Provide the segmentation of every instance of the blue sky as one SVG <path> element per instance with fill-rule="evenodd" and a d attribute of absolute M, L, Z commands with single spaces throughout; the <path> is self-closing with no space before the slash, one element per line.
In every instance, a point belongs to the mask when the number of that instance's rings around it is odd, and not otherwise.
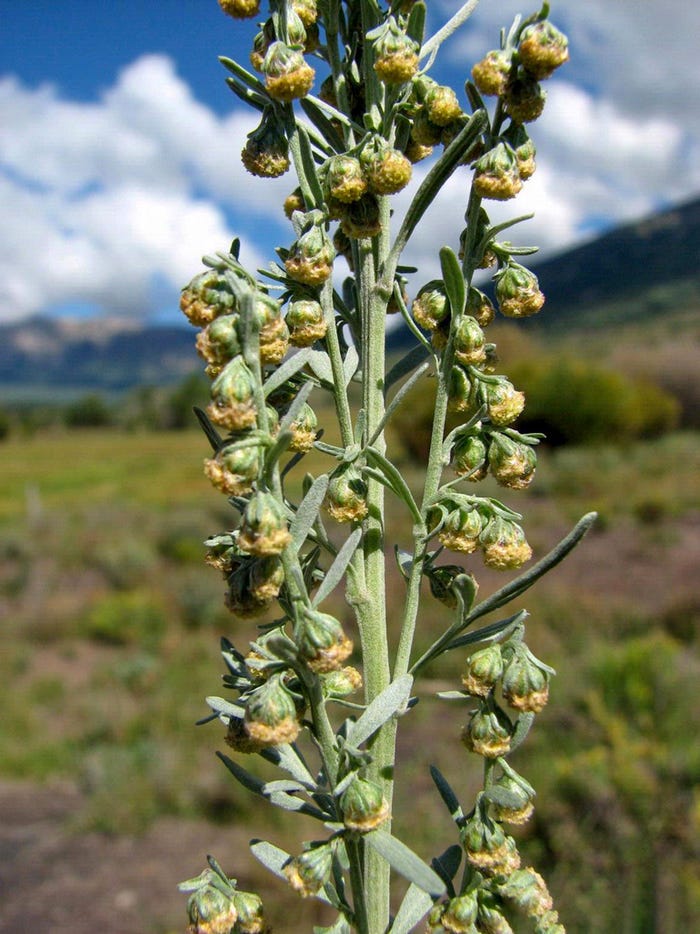
<path fill-rule="evenodd" d="M 41 313 L 126 315 L 176 321 L 178 289 L 199 269 L 199 256 L 226 247 L 234 233 L 243 239 L 243 257 L 251 266 L 268 264 L 276 244 L 287 245 L 293 236 L 279 205 L 294 184 L 291 173 L 271 184 L 246 175 L 238 154 L 256 120 L 226 88 L 218 53 L 246 62 L 255 23 L 235 23 L 221 13 L 215 0 L 0 0 L 0 191 L 4 215 L 0 238 L 0 275 L 5 286 L 0 305 L 0 321 Z M 552 18 L 570 37 L 572 60 L 549 83 L 545 116 L 531 127 L 538 150 L 538 171 L 515 203 L 493 206 L 493 219 L 534 211 L 537 216 L 512 234 L 514 241 L 541 244 L 543 254 L 564 249 L 592 233 L 700 193 L 700 68 L 696 47 L 700 29 L 700 8 L 683 0 L 590 0 L 585 4 L 563 0 L 552 4 Z M 537 7 L 514 0 L 482 0 L 468 24 L 444 46 L 432 76 L 453 85 L 460 95 L 471 64 L 498 43 L 498 31 L 518 11 L 528 14 Z M 459 235 L 467 181 L 465 174 L 454 176 L 423 224 L 405 259 L 420 267 L 421 281 L 436 274 L 438 247 Z M 429 32 L 438 28 L 459 5 L 451 0 L 429 3 Z M 396 216 L 406 207 L 410 190 L 396 197 Z M 417 166 L 413 186 L 427 169 Z"/>

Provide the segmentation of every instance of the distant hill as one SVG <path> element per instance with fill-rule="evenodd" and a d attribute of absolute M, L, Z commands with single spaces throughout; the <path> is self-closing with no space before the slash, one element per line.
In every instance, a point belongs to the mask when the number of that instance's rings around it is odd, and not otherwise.
<path fill-rule="evenodd" d="M 628 324 L 642 326 L 681 314 L 696 315 L 700 302 L 700 197 L 690 202 L 617 228 L 598 238 L 543 261 L 528 263 L 538 276 L 547 300 L 543 313 L 522 323 L 554 336 Z M 100 318 L 81 320 L 35 318 L 0 326 L 0 399 L 52 398 L 56 400 L 92 391 L 115 393 L 139 385 L 169 385 L 201 366 L 194 349 L 194 330 L 183 326 L 145 326 L 131 320 Z M 414 344 L 414 339 L 404 326 L 392 331 L 388 339 L 393 352 Z"/>

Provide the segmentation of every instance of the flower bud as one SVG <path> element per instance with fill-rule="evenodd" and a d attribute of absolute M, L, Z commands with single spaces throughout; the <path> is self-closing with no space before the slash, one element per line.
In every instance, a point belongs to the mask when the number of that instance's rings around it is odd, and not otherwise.
<path fill-rule="evenodd" d="M 203 543 L 207 548 L 207 552 L 205 558 L 205 562 L 210 566 L 222 571 L 225 574 L 229 574 L 234 563 L 240 556 L 240 554 L 236 546 L 235 539 L 231 533 L 227 533 L 210 537 Z"/>
<path fill-rule="evenodd" d="M 552 897 L 543 878 L 531 867 L 517 870 L 503 883 L 498 888 L 499 895 L 514 904 L 530 918 L 542 918 L 547 912 L 551 912 L 553 907 Z"/>
<path fill-rule="evenodd" d="M 412 135 L 406 146 L 404 153 L 411 163 L 415 164 L 425 159 L 431 155 L 433 151 L 433 145 L 426 145 L 419 143 Z"/>
<path fill-rule="evenodd" d="M 438 126 L 445 127 L 459 119 L 463 113 L 455 92 L 451 87 L 435 84 L 430 87 L 425 96 L 424 103 L 426 115 L 431 122 Z"/>
<path fill-rule="evenodd" d="M 493 797 L 493 811 L 495 818 L 499 821 L 517 825 L 521 825 L 527 822 L 534 812 L 533 798 L 534 790 L 524 779 L 518 780 L 505 772 L 492 787 Z"/>
<path fill-rule="evenodd" d="M 486 356 L 485 349 L 485 338 L 484 333 L 474 317 L 465 314 L 460 320 L 454 334 L 454 353 L 456 361 L 465 366 L 476 365 L 484 361 Z"/>
<path fill-rule="evenodd" d="M 359 671 L 353 667 L 347 666 L 343 668 L 325 673 L 321 676 L 322 689 L 324 697 L 334 698 L 337 697 L 344 697 L 357 691 L 362 687 L 362 677 Z"/>
<path fill-rule="evenodd" d="M 481 806 L 477 806 L 473 815 L 465 822 L 460 832 L 460 839 L 468 861 L 472 866 L 488 875 L 508 874 L 518 868 L 520 860 L 513 840 L 505 834 L 499 824 L 492 821 L 483 814 Z"/>
<path fill-rule="evenodd" d="M 472 715 L 462 734 L 462 740 L 465 746 L 471 751 L 486 758 L 497 758 L 509 753 L 512 733 L 512 724 L 503 710 L 494 703 L 490 705 L 482 704 Z"/>
<path fill-rule="evenodd" d="M 296 738 L 300 730 L 295 701 L 283 682 L 281 674 L 275 674 L 248 696 L 246 702 L 244 726 L 249 737 L 260 749 L 293 742 Z"/>
<path fill-rule="evenodd" d="M 244 551 L 260 557 L 270 555 L 280 554 L 291 540 L 284 508 L 272 494 L 258 490 L 248 501 L 243 516 L 238 542 L 240 548 Z"/>
<path fill-rule="evenodd" d="M 290 424 L 289 429 L 292 433 L 292 438 L 289 446 L 292 451 L 304 453 L 310 451 L 316 439 L 318 426 L 318 421 L 314 410 L 306 403 L 304 403 L 294 421 Z"/>
<path fill-rule="evenodd" d="M 506 112 L 514 122 L 520 124 L 535 121 L 542 113 L 545 105 L 546 95 L 537 81 L 526 73 L 522 73 L 509 81 L 506 88 L 504 99 L 504 108 Z"/>
<path fill-rule="evenodd" d="M 232 898 L 238 917 L 231 934 L 268 934 L 269 930 L 264 914 L 262 900 L 256 893 L 236 891 Z"/>
<path fill-rule="evenodd" d="M 367 485 L 359 469 L 352 464 L 343 467 L 331 478 L 326 496 L 325 506 L 330 516 L 338 522 L 349 523 L 356 523 L 362 521 L 367 514 Z"/>
<path fill-rule="evenodd" d="M 473 388 L 467 373 L 462 367 L 456 365 L 451 368 L 448 380 L 448 406 L 450 410 L 460 412 L 469 412 L 473 407 Z"/>
<path fill-rule="evenodd" d="M 373 781 L 356 777 L 342 794 L 340 800 L 340 805 L 343 816 L 343 822 L 348 829 L 360 833 L 366 833 L 375 829 L 388 819 L 390 813 L 389 806 L 383 795 L 381 787 Z"/>
<path fill-rule="evenodd" d="M 452 451 L 452 464 L 456 473 L 469 481 L 476 482 L 484 479 L 487 474 L 487 448 L 482 439 L 476 435 L 460 435 L 455 442 Z"/>
<path fill-rule="evenodd" d="M 247 171 L 256 176 L 272 178 L 282 176 L 289 168 L 288 143 L 283 129 L 271 110 L 265 110 L 260 125 L 248 135 L 246 144 L 241 153 L 242 162 Z"/>
<path fill-rule="evenodd" d="M 382 145 L 373 146 L 369 144 L 361 153 L 360 160 L 366 176 L 370 191 L 377 195 L 385 195 L 397 193 L 406 187 L 411 178 L 412 172 L 412 167 L 408 158 L 398 150 Z"/>
<path fill-rule="evenodd" d="M 318 17 L 318 13 L 316 0 L 293 0 L 292 5 L 293 10 L 299 17 L 306 27 L 313 26 L 316 22 Z"/>
<path fill-rule="evenodd" d="M 475 173 L 473 184 L 474 191 L 479 197 L 496 200 L 508 200 L 516 196 L 522 187 L 516 156 L 512 148 L 505 141 L 500 141 L 495 147 L 484 154 L 474 165 Z"/>
<path fill-rule="evenodd" d="M 285 577 L 281 565 L 275 565 L 273 570 L 271 567 L 261 567 L 259 561 L 244 556 L 236 565 L 228 578 L 228 589 L 224 601 L 228 610 L 238 618 L 247 619 L 258 617 L 268 609 L 279 592 Z M 269 557 L 260 561 L 277 561 L 277 558 Z"/>
<path fill-rule="evenodd" d="M 548 20 L 543 20 L 526 27 L 521 34 L 518 49 L 519 58 L 521 63 L 528 73 L 538 80 L 547 78 L 569 58 L 567 37 L 562 33 Z"/>
<path fill-rule="evenodd" d="M 514 934 L 513 929 L 501 911 L 494 905 L 487 905 L 483 899 L 479 904 L 478 919 L 478 930 L 484 934 Z"/>
<path fill-rule="evenodd" d="M 358 200 L 367 190 L 367 183 L 360 160 L 351 156 L 342 154 L 331 157 L 325 165 L 325 191 L 327 195 L 343 203 L 349 203 Z"/>
<path fill-rule="evenodd" d="M 220 315 L 226 315 L 236 310 L 236 301 L 225 279 L 213 270 L 208 270 L 195 276 L 182 291 L 180 301 L 180 309 L 193 326 L 204 327 Z"/>
<path fill-rule="evenodd" d="M 300 656 L 312 671 L 322 674 L 339 669 L 352 652 L 353 643 L 345 634 L 339 621 L 334 616 L 310 609 L 304 611 L 295 636 L 295 640 Z"/>
<path fill-rule="evenodd" d="M 421 109 L 414 117 L 411 128 L 411 138 L 418 144 L 424 147 L 432 147 L 441 142 L 443 128 L 430 120 L 425 110 Z"/>
<path fill-rule="evenodd" d="M 337 254 L 345 259 L 351 273 L 354 271 L 354 261 L 352 249 L 352 242 L 350 238 L 340 226 L 336 228 L 333 237 L 333 244 Z M 378 223 L 378 230 L 381 230 L 381 223 Z M 380 216 L 377 209 L 377 221 Z"/>
<path fill-rule="evenodd" d="M 491 473 L 500 485 L 514 489 L 524 489 L 528 487 L 534 477 L 537 461 L 536 455 L 532 446 L 512 439 L 502 433 L 494 432 L 491 436 L 491 441 L 488 454 L 488 465 Z"/>
<path fill-rule="evenodd" d="M 259 346 L 260 360 L 262 364 L 278 365 L 286 355 L 289 345 L 289 330 L 286 322 L 282 316 L 279 303 L 265 295 L 266 303 L 260 301 L 256 302 L 256 309 L 267 308 L 265 315 L 261 322 L 259 333 Z"/>
<path fill-rule="evenodd" d="M 257 478 L 261 463 L 259 446 L 255 444 L 242 444 L 233 443 L 224 447 L 217 452 L 214 458 L 204 460 L 204 466 L 205 474 L 216 489 L 229 496 L 239 496 L 251 491 L 253 482 Z"/>
<path fill-rule="evenodd" d="M 492 50 L 479 62 L 473 66 L 472 77 L 477 88 L 481 94 L 488 95 L 502 96 L 505 92 L 511 68 L 511 54 L 503 50 Z"/>
<path fill-rule="evenodd" d="M 284 202 L 283 207 L 285 215 L 291 220 L 292 216 L 295 211 L 306 212 L 306 207 L 301 190 L 299 187 L 288 195 Z"/>
<path fill-rule="evenodd" d="M 313 847 L 294 857 L 284 865 L 283 872 L 292 888 L 303 898 L 317 894 L 330 879 L 332 868 L 332 846 L 325 843 Z"/>
<path fill-rule="evenodd" d="M 469 892 L 452 899 L 443 907 L 440 918 L 440 923 L 445 930 L 451 934 L 472 934 L 477 930 L 474 926 L 477 918 L 478 908 L 478 902 L 475 892 Z"/>
<path fill-rule="evenodd" d="M 238 314 L 227 314 L 215 318 L 212 322 L 197 335 L 196 344 L 197 353 L 208 363 L 217 366 L 223 366 L 241 353 L 242 349 L 238 335 L 237 320 Z"/>
<path fill-rule="evenodd" d="M 545 298 L 543 294 L 539 289 L 539 283 L 536 275 L 519 263 L 510 260 L 496 275 L 496 296 L 501 313 L 506 317 L 517 318 L 529 316 L 538 312 L 544 304 Z"/>
<path fill-rule="evenodd" d="M 278 596 L 285 579 L 284 571 L 282 563 L 278 556 L 273 555 L 253 560 L 250 566 L 247 583 L 248 592 L 252 598 L 267 606 Z"/>
<path fill-rule="evenodd" d="M 357 201 L 349 204 L 343 214 L 341 222 L 341 229 L 349 238 L 356 239 L 373 237 L 381 233 L 382 225 L 377 198 L 372 194 L 367 194 Z"/>
<path fill-rule="evenodd" d="M 482 518 L 480 512 L 475 508 L 458 507 L 448 514 L 442 527 L 438 533 L 438 538 L 442 545 L 450 550 L 466 554 L 474 552 L 479 547 L 479 539 L 482 529 Z"/>
<path fill-rule="evenodd" d="M 495 316 L 495 310 L 493 305 L 488 296 L 475 287 L 470 287 L 467 300 L 466 309 L 466 313 L 474 317 L 478 323 L 482 328 L 491 324 Z"/>
<path fill-rule="evenodd" d="M 435 331 L 444 322 L 449 320 L 450 314 L 450 305 L 445 292 L 443 280 L 432 280 L 420 289 L 412 304 L 412 314 L 417 324 L 426 330 Z"/>
<path fill-rule="evenodd" d="M 418 70 L 418 57 L 419 47 L 418 43 L 403 32 L 394 16 L 389 16 L 381 31 L 381 35 L 375 40 L 373 48 L 375 58 L 373 67 L 380 80 L 388 84 L 401 84 L 411 80 Z"/>
<path fill-rule="evenodd" d="M 309 299 L 299 299 L 290 303 L 286 316 L 286 320 L 290 333 L 289 339 L 291 344 L 298 347 L 308 347 L 325 336 L 327 329 L 327 324 L 322 307 L 319 302 Z"/>
<path fill-rule="evenodd" d="M 271 44 L 266 53 L 262 66 L 262 70 L 265 76 L 265 86 L 270 96 L 276 100 L 286 102 L 306 96 L 313 85 L 315 74 L 314 69 L 306 62 L 302 53 L 280 41 L 276 41 Z"/>
<path fill-rule="evenodd" d="M 466 670 L 461 679 L 465 689 L 471 696 L 487 697 L 501 677 L 503 672 L 503 663 L 500 646 L 496 645 L 490 645 L 473 653 L 468 660 Z"/>
<path fill-rule="evenodd" d="M 502 685 L 503 695 L 509 706 L 519 711 L 524 712 L 540 713 L 547 703 L 549 695 L 549 673 L 542 665 L 529 651 L 525 645 L 521 643 L 515 647 L 505 666 Z"/>
<path fill-rule="evenodd" d="M 515 389 L 508 379 L 499 379 L 498 382 L 485 384 L 485 400 L 489 418 L 494 425 L 501 426 L 509 425 L 522 413 L 525 403 L 525 397 L 523 393 Z"/>
<path fill-rule="evenodd" d="M 313 211 L 306 215 L 307 224 L 304 231 L 291 247 L 290 253 L 285 261 L 285 265 L 288 275 L 294 280 L 310 286 L 317 286 L 322 284 L 330 277 L 332 270 L 332 265 L 335 254 L 334 248 L 323 227 L 324 218 L 321 212 Z"/>
<path fill-rule="evenodd" d="M 526 540 L 522 528 L 516 523 L 498 516 L 494 516 L 485 527 L 480 537 L 480 543 L 483 550 L 483 559 L 486 566 L 499 570 L 513 569 L 518 568 L 532 558 L 532 550 Z"/>
<path fill-rule="evenodd" d="M 433 597 L 451 609 L 456 609 L 459 604 L 453 586 L 454 581 L 458 575 L 464 574 L 464 570 L 460 566 L 454 565 L 442 565 L 437 567 L 431 566 L 425 571 Z M 476 582 L 472 579 L 473 584 L 476 589 Z"/>
<path fill-rule="evenodd" d="M 207 413 L 213 423 L 233 431 L 241 431 L 255 426 L 257 415 L 255 400 L 255 379 L 242 356 L 237 356 L 224 368 L 214 381 L 211 388 L 212 401 L 207 408 Z"/>
<path fill-rule="evenodd" d="M 233 898 L 233 888 L 230 893 L 224 892 L 213 872 L 209 871 L 212 882 L 205 883 L 206 872 L 202 874 L 203 884 L 193 892 L 188 899 L 187 910 L 190 923 L 187 934 L 229 934 L 236 922 L 238 917 Z"/>
<path fill-rule="evenodd" d="M 536 167 L 535 159 L 536 155 L 536 148 L 533 141 L 529 136 L 524 126 L 512 123 L 508 130 L 504 136 L 512 147 L 515 154 L 520 177 L 523 181 L 528 179 L 534 174 Z"/>
<path fill-rule="evenodd" d="M 259 14 L 260 8 L 260 0 L 218 0 L 220 7 L 224 13 L 236 19 L 244 19 L 251 18 Z"/>
<path fill-rule="evenodd" d="M 534 934 L 566 934 L 565 928 L 559 921 L 559 917 L 558 912 L 554 910 L 550 910 L 545 912 L 542 916 L 535 919 L 534 930 Z"/>

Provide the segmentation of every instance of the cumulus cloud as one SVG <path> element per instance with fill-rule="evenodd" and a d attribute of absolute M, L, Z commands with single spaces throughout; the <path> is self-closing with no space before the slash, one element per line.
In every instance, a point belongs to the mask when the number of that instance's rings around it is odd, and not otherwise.
<path fill-rule="evenodd" d="M 24 316 L 68 303 L 82 302 L 106 312 L 148 315 L 158 309 L 163 283 L 176 304 L 177 291 L 196 270 L 196 257 L 227 247 L 240 223 L 245 257 L 252 266 L 263 263 L 250 233 L 257 221 L 273 222 L 280 214 L 280 201 L 291 185 L 285 178 L 269 185 L 246 174 L 238 156 L 243 138 L 256 125 L 253 115 L 236 110 L 222 119 L 196 100 L 167 57 L 152 55 L 140 58 L 123 71 L 116 82 L 95 104 L 65 101 L 52 86 L 28 89 L 11 76 L 0 81 L 0 121 L 5 129 L 0 144 L 0 178 L 6 222 L 0 233 L 0 273 L 5 284 L 4 318 Z"/>

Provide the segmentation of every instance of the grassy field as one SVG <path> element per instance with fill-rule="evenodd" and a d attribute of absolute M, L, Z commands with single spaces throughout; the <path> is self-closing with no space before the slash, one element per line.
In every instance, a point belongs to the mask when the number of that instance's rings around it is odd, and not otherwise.
<path fill-rule="evenodd" d="M 219 691 L 218 637 L 226 633 L 244 649 L 255 630 L 233 620 L 224 608 L 221 577 L 203 564 L 203 538 L 230 525 L 230 507 L 209 488 L 200 468 L 207 447 L 200 433 L 139 434 L 87 431 L 14 437 L 0 447 L 0 613 L 5 621 L 0 659 L 0 778 L 50 789 L 67 782 L 78 796 L 64 833 L 150 834 L 164 820 L 208 820 L 264 836 L 295 849 L 298 824 L 271 810 L 252 813 L 251 802 L 228 778 L 212 753 L 222 746 L 221 727 L 193 725 L 206 711 L 202 697 Z M 690 431 L 631 445 L 544 451 L 533 492 L 508 494 L 507 503 L 523 510 L 536 556 L 545 553 L 583 512 L 598 509 L 600 524 L 573 556 L 514 607 L 529 609 L 528 642 L 535 652 L 557 668 L 552 700 L 515 764 L 539 790 L 537 819 L 521 833 L 522 849 L 551 880 L 570 932 L 672 933 L 700 929 L 700 752 L 695 741 L 700 727 L 698 622 L 700 615 L 700 439 Z M 417 691 L 422 700 L 406 723 L 399 769 L 404 790 L 397 804 L 397 832 L 407 827 L 417 794 L 432 808 L 427 765 L 434 760 L 469 800 L 478 781 L 479 763 L 457 743 L 465 711 L 433 699 L 434 691 L 456 686 L 463 659 L 451 657 L 431 669 Z M 450 821 L 435 802 L 434 817 L 410 829 L 415 847 L 426 856 L 450 844 Z M 418 642 L 425 645 L 447 618 L 432 601 Z M 476 564 L 473 569 L 485 595 L 504 581 Z M 395 622 L 402 586 L 397 572 L 390 573 L 390 614 Z M 410 520 L 400 517 L 389 534 L 405 545 Z M 234 869 L 245 880 L 247 855 Z M 402 467 L 415 480 L 418 470 L 407 461 Z M 307 469 L 324 469 L 314 454 Z M 338 597 L 332 609 L 349 617 Z"/>

